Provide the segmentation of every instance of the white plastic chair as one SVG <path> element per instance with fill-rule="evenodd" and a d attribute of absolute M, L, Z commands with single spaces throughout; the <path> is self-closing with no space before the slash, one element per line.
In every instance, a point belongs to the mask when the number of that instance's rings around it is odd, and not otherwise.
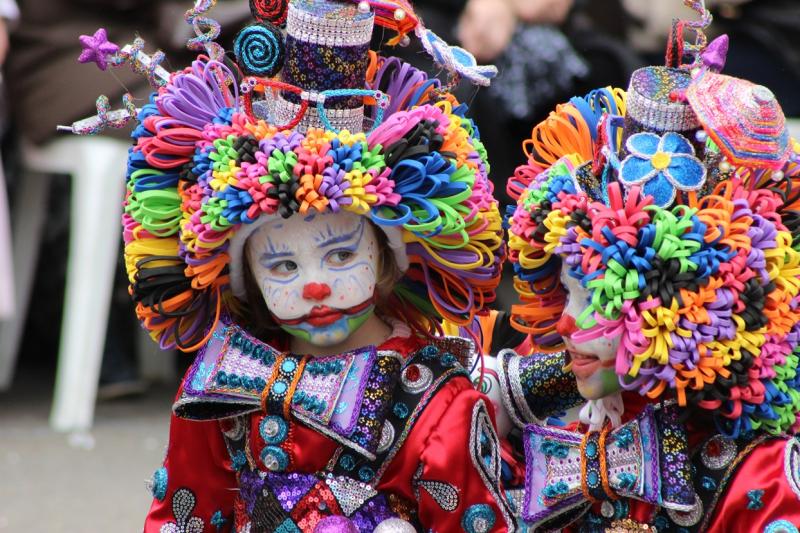
<path fill-rule="evenodd" d="M 61 329 L 56 387 L 50 421 L 53 428 L 60 431 L 77 431 L 90 429 L 92 423 L 119 242 L 121 208 L 124 192 L 124 163 L 129 143 L 111 138 L 63 136 L 40 147 L 23 146 L 23 161 L 29 171 L 44 173 L 66 173 L 72 176 L 71 199 L 70 236 L 65 299 Z M 33 279 L 42 227 L 46 220 L 47 179 L 40 175 L 23 180 L 12 223 L 18 314 L 13 320 L 0 324 L 0 389 L 10 384 Z"/>

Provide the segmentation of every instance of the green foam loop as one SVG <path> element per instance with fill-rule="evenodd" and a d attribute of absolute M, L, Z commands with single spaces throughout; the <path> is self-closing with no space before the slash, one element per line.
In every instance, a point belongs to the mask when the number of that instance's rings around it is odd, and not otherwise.
<path fill-rule="evenodd" d="M 293 152 L 283 152 L 276 149 L 270 157 L 268 161 L 268 165 L 267 169 L 276 181 L 278 180 L 283 183 L 285 183 L 291 180 L 293 175 L 293 170 L 298 161 L 297 155 Z"/>

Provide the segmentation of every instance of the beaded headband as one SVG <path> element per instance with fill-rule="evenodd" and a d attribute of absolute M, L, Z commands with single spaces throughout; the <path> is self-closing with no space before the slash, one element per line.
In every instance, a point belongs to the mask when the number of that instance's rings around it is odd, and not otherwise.
<path fill-rule="evenodd" d="M 563 346 L 554 326 L 564 309 L 566 294 L 559 281 L 562 269 L 581 282 L 590 295 L 572 338 L 578 343 L 598 338 L 620 339 L 615 366 L 622 386 L 654 400 L 673 396 L 680 405 L 711 414 L 721 432 L 732 435 L 757 428 L 776 434 L 800 427 L 800 244 L 800 144 L 775 149 L 789 143 L 779 106 L 765 89 L 717 73 L 714 64 L 692 64 L 692 72 L 660 67 L 634 74 L 627 96 L 621 90 L 603 89 L 562 105 L 537 127 L 525 147 L 530 159 L 508 181 L 508 192 L 518 201 L 508 220 L 510 257 L 515 267 L 515 285 L 522 302 L 511 309 L 515 328 L 531 333 L 538 347 L 555 350 Z M 666 96 L 667 79 L 678 79 L 671 101 Z M 710 80 L 724 87 L 722 94 L 706 91 Z M 660 101 L 647 94 L 664 94 Z M 757 135 L 749 126 L 758 122 Z"/>
<path fill-rule="evenodd" d="M 120 50 L 101 35 L 89 45 L 82 59 L 116 66 L 127 63 L 146 73 L 157 90 L 139 110 L 128 98 L 125 111 L 109 111 L 106 99 L 97 116 L 72 125 L 72 132 L 93 133 L 105 126 L 121 126 L 135 115 L 134 145 L 129 151 L 123 221 L 126 265 L 139 319 L 164 348 L 195 349 L 205 342 L 234 294 L 241 296 L 242 237 L 268 218 L 345 211 L 365 216 L 385 232 L 404 274 L 391 293 L 393 310 L 404 315 L 409 308 L 417 314 L 408 318 L 433 331 L 443 318 L 464 325 L 494 296 L 504 252 L 501 219 L 489 180 L 486 154 L 473 122 L 465 116 L 467 108 L 425 73 L 396 59 L 381 57 L 367 50 L 373 19 L 403 35 L 422 26 L 407 4 L 398 2 L 345 3 L 322 0 L 294 0 L 280 8 L 261 2 L 250 2 L 257 23 L 243 29 L 234 41 L 235 64 L 214 41 L 219 29 L 207 13 L 215 2 L 200 0 L 186 16 L 198 35 L 189 44 L 205 51 L 188 68 L 169 74 L 158 65 L 163 55 L 146 55 L 141 41 Z M 319 69 L 303 69 L 302 56 Z M 277 27 L 286 24 L 286 35 Z"/>

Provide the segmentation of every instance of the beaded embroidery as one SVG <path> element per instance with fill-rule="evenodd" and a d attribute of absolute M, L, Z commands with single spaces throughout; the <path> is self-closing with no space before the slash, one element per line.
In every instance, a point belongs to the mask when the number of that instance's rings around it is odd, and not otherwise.
<path fill-rule="evenodd" d="M 391 393 L 400 375 L 400 356 L 394 352 L 377 352 L 374 346 L 336 356 L 311 358 L 307 357 L 283 356 L 236 325 L 231 325 L 223 318 L 207 344 L 199 353 L 185 383 L 181 396 L 174 406 L 175 413 L 186 418 L 211 419 L 253 412 L 262 407 L 262 390 L 268 389 L 264 402 L 270 416 L 264 419 L 260 430 L 266 443 L 274 445 L 285 441 L 287 428 L 284 418 L 287 410 L 298 420 L 367 457 L 373 458 L 380 441 L 383 421 L 391 405 Z M 277 449 L 262 457 L 275 467 L 285 463 L 283 456 Z M 202 368 L 202 375 L 203 379 L 194 379 Z"/>
<path fill-rule="evenodd" d="M 494 427 L 483 400 L 478 400 L 473 407 L 469 441 L 469 450 L 473 464 L 483 480 L 486 488 L 493 497 L 499 507 L 505 522 L 509 528 L 509 532 L 513 532 L 511 511 L 505 499 L 505 495 L 500 491 L 501 484 L 501 467 L 500 446 Z M 467 520 L 468 509 L 462 524 L 473 524 L 473 520 Z M 483 531 L 478 529 L 469 530 L 465 525 L 465 531 Z M 470 509 L 476 508 L 474 504 Z M 491 525 L 485 531 L 491 528 Z"/>
<path fill-rule="evenodd" d="M 512 350 L 502 350 L 498 355 L 500 362 L 498 366 L 498 379 L 500 384 L 502 401 L 511 419 L 521 429 L 528 423 L 535 423 L 552 416 L 559 416 L 568 409 L 580 404 L 584 400 L 578 392 L 574 375 L 563 371 L 566 360 L 563 352 L 548 354 L 534 354 L 530 356 L 519 356 Z"/>
<path fill-rule="evenodd" d="M 190 489 L 182 488 L 173 493 L 172 504 L 172 510 L 175 521 L 165 523 L 160 529 L 160 533 L 203 533 L 204 527 L 204 521 L 198 517 L 190 516 L 196 505 L 196 498 L 194 494 Z"/>
<path fill-rule="evenodd" d="M 796 436 L 788 439 L 785 447 L 784 458 L 784 471 L 787 482 L 798 499 L 800 499 L 800 442 Z"/>
<path fill-rule="evenodd" d="M 496 519 L 494 512 L 487 504 L 476 504 L 469 507 L 462 518 L 462 527 L 466 533 L 487 533 L 494 526 Z"/>
<path fill-rule="evenodd" d="M 764 533 L 798 533 L 798 528 L 790 522 L 786 520 L 777 520 L 768 524 L 764 529 Z"/>

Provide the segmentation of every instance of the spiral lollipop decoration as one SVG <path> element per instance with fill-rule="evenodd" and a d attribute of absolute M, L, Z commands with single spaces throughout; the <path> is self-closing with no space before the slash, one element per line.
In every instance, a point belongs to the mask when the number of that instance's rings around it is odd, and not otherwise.
<path fill-rule="evenodd" d="M 259 22 L 267 22 L 277 26 L 282 27 L 286 24 L 288 11 L 288 0 L 249 0 L 250 11 L 253 17 Z"/>
<path fill-rule="evenodd" d="M 241 68 L 246 74 L 264 77 L 272 77 L 280 71 L 283 65 L 285 49 L 280 30 L 271 24 L 267 23 L 259 23 L 250 25 L 242 29 L 237 35 L 234 42 L 234 53 Z"/>

